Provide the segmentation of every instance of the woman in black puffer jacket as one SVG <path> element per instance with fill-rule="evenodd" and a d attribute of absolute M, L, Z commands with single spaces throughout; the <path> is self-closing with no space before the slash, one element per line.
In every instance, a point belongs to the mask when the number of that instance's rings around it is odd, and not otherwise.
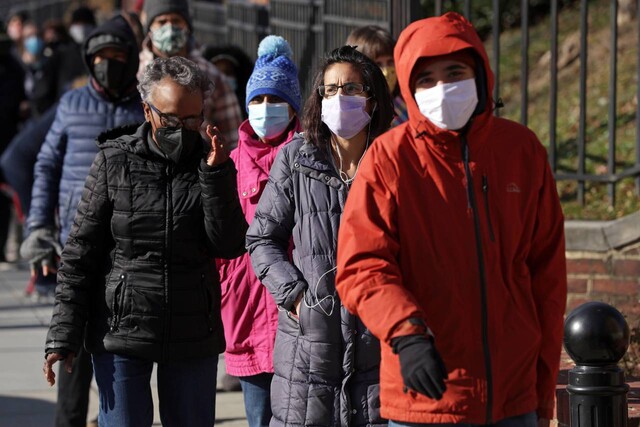
<path fill-rule="evenodd" d="M 299 135 L 280 151 L 271 170 L 269 180 L 258 205 L 255 217 L 247 234 L 247 244 L 254 270 L 281 309 L 274 351 L 274 376 L 271 387 L 272 427 L 297 426 L 373 426 L 387 423 L 379 415 L 379 376 L 380 346 L 359 319 L 343 309 L 335 289 L 335 274 L 338 228 L 351 182 L 356 179 L 357 167 L 371 141 L 387 129 L 393 117 L 393 109 L 385 78 L 375 63 L 351 47 L 345 46 L 330 53 L 315 80 L 314 91 L 306 103 L 303 119 L 304 135 Z M 292 238 L 294 248 L 291 262 L 288 248 Z"/>
<path fill-rule="evenodd" d="M 99 138 L 100 150 L 91 168 L 70 235 L 62 254 L 53 316 L 46 343 L 45 376 L 53 384 L 52 363 L 65 358 L 68 366 L 83 342 L 93 357 L 95 374 L 100 394 L 99 425 L 150 426 L 154 420 L 149 381 L 154 362 L 158 362 L 158 382 L 162 423 L 166 426 L 212 426 L 215 419 L 215 384 L 218 355 L 225 347 L 220 315 L 220 288 L 214 258 L 232 258 L 242 254 L 246 223 L 237 197 L 235 167 L 222 148 L 221 141 L 208 129 L 210 142 L 205 145 L 198 131 L 202 122 L 203 94 L 208 87 L 208 80 L 194 63 L 180 57 L 156 60 L 148 66 L 138 87 L 143 98 L 146 122 L 139 127 L 127 127 L 110 131 Z"/>

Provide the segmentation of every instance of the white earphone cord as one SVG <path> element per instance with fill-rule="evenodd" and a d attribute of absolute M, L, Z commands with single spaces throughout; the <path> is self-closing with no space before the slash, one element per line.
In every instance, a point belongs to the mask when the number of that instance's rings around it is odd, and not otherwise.
<path fill-rule="evenodd" d="M 334 267 L 322 274 L 318 280 L 313 290 L 313 294 L 311 298 L 316 301 L 314 304 L 308 305 L 303 296 L 303 302 L 306 308 L 312 308 L 319 307 L 325 315 L 329 317 L 332 315 L 335 305 L 335 297 L 332 295 L 328 295 L 321 299 L 318 299 L 317 291 L 319 286 L 320 281 L 328 274 L 332 272 L 337 270 L 337 267 Z M 331 307 L 328 313 L 321 304 L 326 300 L 331 300 Z"/>
<path fill-rule="evenodd" d="M 367 139 L 366 145 L 364 150 L 357 164 L 355 173 L 350 179 L 347 174 L 342 170 L 343 164 L 343 159 L 340 150 L 339 144 L 331 140 L 332 144 L 336 143 L 334 148 L 338 156 L 340 162 L 339 167 L 339 176 L 342 181 L 346 184 L 351 184 L 357 175 L 361 162 L 369 146 L 370 141 L 370 137 L 371 119 L 368 124 Z M 374 109 L 375 112 L 375 106 Z"/>
<path fill-rule="evenodd" d="M 327 274 L 337 270 L 337 266 L 327 271 L 320 276 L 313 289 L 311 299 L 317 301 L 309 305 L 304 298 L 304 293 L 302 301 L 306 307 L 312 309 L 318 306 L 326 316 L 330 317 L 334 311 L 335 305 L 335 297 L 332 295 L 328 295 L 319 300 L 317 293 L 320 282 Z M 370 140 L 370 134 L 371 120 L 368 125 L 367 140 L 365 148 L 359 160 L 356 168 L 356 172 L 352 178 L 348 178 L 347 174 L 342 171 L 343 161 L 337 142 L 335 149 L 338 155 L 340 162 L 339 171 L 339 175 L 342 181 L 347 184 L 351 183 L 355 178 L 359 169 L 362 160 L 368 148 Z M 325 300 L 331 300 L 331 307 L 328 312 L 322 305 Z M 343 178 L 343 174 L 347 179 Z M 280 307 L 278 307 L 279 311 Z"/>

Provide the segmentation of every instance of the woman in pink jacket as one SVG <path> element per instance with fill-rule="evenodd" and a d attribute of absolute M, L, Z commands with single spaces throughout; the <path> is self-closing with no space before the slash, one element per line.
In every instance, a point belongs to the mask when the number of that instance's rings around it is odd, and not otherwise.
<path fill-rule="evenodd" d="M 247 84 L 246 106 L 249 118 L 240 125 L 238 147 L 230 154 L 237 168 L 237 185 L 241 203 L 247 222 L 251 223 L 261 194 L 268 179 L 270 168 L 279 150 L 292 139 L 295 133 L 300 131 L 299 113 L 301 100 L 297 69 L 292 60 L 292 52 L 287 42 L 280 36 L 268 36 L 259 44 L 258 57 L 253 72 Z M 273 349 L 277 327 L 277 308 L 267 289 L 258 280 L 251 266 L 250 255 L 246 254 L 233 260 L 220 260 L 218 264 L 221 278 L 222 296 L 222 316 L 226 341 L 225 363 L 228 374 L 239 377 L 243 392 L 247 419 L 250 427 L 268 426 L 271 417 L 270 386 L 273 373 Z"/>

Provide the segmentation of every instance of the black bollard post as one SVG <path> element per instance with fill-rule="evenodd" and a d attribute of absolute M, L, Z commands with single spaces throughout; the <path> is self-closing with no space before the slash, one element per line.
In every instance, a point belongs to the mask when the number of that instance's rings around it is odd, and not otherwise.
<path fill-rule="evenodd" d="M 567 387 L 570 397 L 570 427 L 626 427 L 628 415 L 627 394 L 629 387 L 625 382 L 624 373 L 616 364 L 624 356 L 629 344 L 629 328 L 622 314 L 612 306 L 599 302 L 589 302 L 578 307 L 567 316 L 564 327 L 564 347 L 577 366 L 569 372 L 569 383 Z"/>

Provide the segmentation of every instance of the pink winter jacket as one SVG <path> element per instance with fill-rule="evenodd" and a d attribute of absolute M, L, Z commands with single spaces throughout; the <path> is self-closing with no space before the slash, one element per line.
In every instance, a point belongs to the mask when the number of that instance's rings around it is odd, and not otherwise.
<path fill-rule="evenodd" d="M 249 255 L 245 254 L 232 260 L 216 260 L 219 268 L 222 296 L 221 310 L 226 342 L 225 362 L 227 373 L 234 376 L 248 376 L 273 372 L 273 350 L 277 326 L 277 308 L 270 294 L 257 278 L 252 268 Z M 300 132 L 300 124 L 296 116 L 294 126 L 287 136 L 285 142 L 274 148 L 260 141 L 247 120 L 242 123 L 238 132 L 238 145 L 230 154 L 237 168 L 237 186 L 243 211 L 248 223 L 252 222 L 258 202 L 268 179 L 270 169 L 279 150 L 291 140 L 296 132 Z"/>

